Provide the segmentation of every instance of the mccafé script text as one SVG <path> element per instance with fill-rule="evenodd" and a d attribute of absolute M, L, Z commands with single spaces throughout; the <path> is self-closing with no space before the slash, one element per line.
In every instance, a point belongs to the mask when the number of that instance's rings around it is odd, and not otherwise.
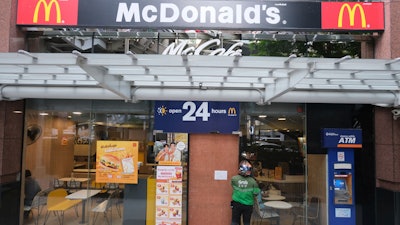
<path fill-rule="evenodd" d="M 172 43 L 168 46 L 165 49 L 162 54 L 165 55 L 200 55 L 205 54 L 206 51 L 208 51 L 207 55 L 230 56 L 241 56 L 242 51 L 243 50 L 239 48 L 243 45 L 243 42 L 238 42 L 234 44 L 227 50 L 224 48 L 218 48 L 214 50 L 210 50 L 211 48 L 215 46 L 219 46 L 221 42 L 219 39 L 214 39 L 207 41 L 200 45 L 196 47 L 192 46 L 187 46 L 189 42 L 190 41 L 184 40 L 182 41 L 178 44 Z"/>

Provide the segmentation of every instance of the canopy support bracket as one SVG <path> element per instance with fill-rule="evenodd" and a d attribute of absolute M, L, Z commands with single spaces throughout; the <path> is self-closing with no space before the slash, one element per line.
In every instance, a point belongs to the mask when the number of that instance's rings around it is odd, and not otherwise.
<path fill-rule="evenodd" d="M 107 70 L 104 68 L 99 66 L 89 65 L 88 60 L 83 54 L 77 51 L 73 51 L 73 55 L 77 55 L 77 59 L 76 64 L 84 70 L 89 75 L 98 82 L 100 86 L 110 91 L 124 99 L 125 101 L 129 101 L 132 99 L 131 92 L 131 86 L 129 82 L 122 80 L 122 76 L 119 76 L 107 74 Z"/>

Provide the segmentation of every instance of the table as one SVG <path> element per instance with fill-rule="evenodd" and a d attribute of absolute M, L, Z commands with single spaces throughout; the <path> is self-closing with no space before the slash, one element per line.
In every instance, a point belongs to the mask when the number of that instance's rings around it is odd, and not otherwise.
<path fill-rule="evenodd" d="M 65 177 L 63 178 L 57 179 L 64 182 L 73 181 L 81 182 L 85 182 L 89 180 L 89 178 L 81 178 L 69 177 Z"/>
<path fill-rule="evenodd" d="M 96 173 L 96 169 L 81 169 L 77 168 L 72 170 L 74 171 L 72 172 L 77 173 Z"/>
<path fill-rule="evenodd" d="M 285 196 L 279 195 L 270 195 L 266 197 L 262 197 L 263 200 L 270 201 L 278 201 L 285 200 L 286 198 Z"/>
<path fill-rule="evenodd" d="M 80 223 L 80 224 L 84 224 L 85 222 L 85 211 L 86 200 L 91 197 L 99 193 L 102 190 L 90 190 L 84 189 L 86 190 L 80 190 L 71 194 L 66 196 L 67 199 L 78 199 L 82 200 L 82 219 Z"/>
<path fill-rule="evenodd" d="M 280 180 L 272 178 L 270 178 L 266 176 L 261 176 L 255 177 L 256 180 L 260 182 L 280 183 L 284 184 L 289 183 L 305 183 L 305 179 L 304 175 L 287 175 L 286 174 L 285 179 Z"/>
<path fill-rule="evenodd" d="M 72 181 L 79 182 L 75 184 L 78 184 L 79 183 L 79 187 L 74 185 L 73 189 L 80 188 L 82 188 L 82 183 L 85 182 L 86 182 L 90 179 L 88 178 L 83 178 L 67 177 L 63 177 L 65 178 L 61 178 L 57 180 L 64 182 L 63 186 L 67 188 L 71 188 L 69 186 L 65 184 L 66 182 L 70 182 Z"/>
<path fill-rule="evenodd" d="M 74 165 L 74 169 L 75 169 L 87 166 L 87 164 L 85 163 L 77 163 L 75 164 Z"/>
<path fill-rule="evenodd" d="M 286 174 L 285 179 L 279 180 L 271 178 L 269 178 L 266 176 L 259 176 L 254 178 L 259 182 L 265 183 L 266 185 L 273 184 L 274 187 L 282 191 L 280 192 L 285 196 L 288 201 L 292 202 L 301 201 L 305 192 L 305 179 L 304 175 L 287 175 Z"/>
<path fill-rule="evenodd" d="M 288 203 L 289 202 L 279 201 L 269 201 L 262 203 L 267 207 L 269 207 L 277 209 L 289 209 L 293 207 L 292 204 Z"/>

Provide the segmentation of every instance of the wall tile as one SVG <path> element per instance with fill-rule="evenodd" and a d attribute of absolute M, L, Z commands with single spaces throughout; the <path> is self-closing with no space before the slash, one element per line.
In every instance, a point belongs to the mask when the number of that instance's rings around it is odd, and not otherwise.
<path fill-rule="evenodd" d="M 23 133 L 24 127 L 24 122 L 23 124 L 24 119 L 24 115 L 22 114 L 17 114 L 12 111 L 18 110 L 22 110 L 23 112 L 24 108 L 23 101 L 16 101 L 14 102 L 7 102 L 5 109 L 4 138 L 18 138 L 22 140 L 24 132 Z"/>
<path fill-rule="evenodd" d="M 4 142 L 3 156 L 2 163 L 2 167 L 3 174 L 12 174 L 17 173 L 20 171 L 21 165 L 21 161 L 22 149 L 21 140 L 17 139 L 5 139 Z"/>
<path fill-rule="evenodd" d="M 394 166 L 394 161 L 393 146 L 391 145 L 376 145 L 376 175 L 377 179 L 387 180 L 388 181 L 393 181 L 394 177 L 393 178 Z"/>
<path fill-rule="evenodd" d="M 393 125 L 393 144 L 398 145 L 400 144 L 400 118 L 396 119 L 398 120 L 394 120 L 392 121 Z"/>
<path fill-rule="evenodd" d="M 4 125 L 5 123 L 5 103 L 7 102 L 3 101 L 0 101 L 0 124 Z M 0 126 L 0 139 L 3 139 L 4 137 L 4 126 Z"/>
<path fill-rule="evenodd" d="M 394 179 L 393 181 L 398 183 L 400 186 L 400 145 L 394 145 L 393 147 L 394 151 L 393 155 L 394 169 Z"/>
<path fill-rule="evenodd" d="M 376 107 L 375 112 L 375 131 L 376 129 L 375 136 L 375 143 L 378 144 L 392 144 L 393 142 L 392 124 L 393 122 L 392 114 L 390 110 L 386 108 Z"/>

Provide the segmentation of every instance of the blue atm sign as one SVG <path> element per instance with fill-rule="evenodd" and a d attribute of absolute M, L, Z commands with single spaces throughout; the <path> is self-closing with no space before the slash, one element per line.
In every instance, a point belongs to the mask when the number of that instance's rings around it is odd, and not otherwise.
<path fill-rule="evenodd" d="M 156 101 L 154 108 L 154 119 L 155 123 L 154 126 L 155 130 L 160 130 L 164 132 L 202 133 L 228 133 L 237 132 L 239 129 L 239 103 L 231 102 L 211 102 L 189 101 Z"/>
<path fill-rule="evenodd" d="M 323 146 L 325 148 L 362 148 L 362 130 L 360 129 L 346 129 L 330 128 L 326 128 L 322 130 L 322 134 Z"/>

